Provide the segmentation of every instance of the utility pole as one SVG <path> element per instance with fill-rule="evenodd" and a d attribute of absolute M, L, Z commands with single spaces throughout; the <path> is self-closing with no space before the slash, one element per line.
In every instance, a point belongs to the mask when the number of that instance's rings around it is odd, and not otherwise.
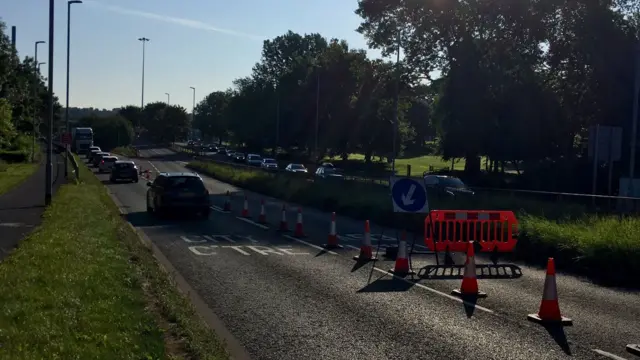
<path fill-rule="evenodd" d="M 319 110 L 320 88 L 320 68 L 316 67 L 317 72 L 317 76 L 316 107 L 315 132 L 315 144 L 314 148 L 315 162 L 318 163 L 319 159 L 318 147 L 319 127 Z"/>
<path fill-rule="evenodd" d="M 39 74 L 38 51 L 38 45 L 46 43 L 44 41 L 36 41 L 34 47 L 35 47 L 34 64 L 34 79 L 33 83 L 34 93 L 34 97 L 35 103 L 39 103 L 37 102 L 38 96 Z M 32 121 L 32 161 L 36 160 L 35 159 L 35 154 L 36 132 L 36 118 L 39 116 L 38 109 L 34 109 L 34 113 Z"/>
<path fill-rule="evenodd" d="M 11 41 L 12 47 L 15 51 L 16 49 L 16 33 L 17 29 L 16 26 L 12 26 L 11 29 Z"/>
<path fill-rule="evenodd" d="M 635 59 L 635 74 L 632 117 L 632 127 L 631 134 L 630 153 L 629 176 L 629 187 L 627 197 L 634 197 L 634 189 L 633 182 L 634 184 L 635 163 L 638 121 L 638 104 L 640 93 L 640 40 L 636 39 Z"/>
<path fill-rule="evenodd" d="M 48 87 L 49 119 L 46 164 L 45 189 L 45 205 L 48 206 L 51 204 L 52 194 L 52 140 L 53 134 L 54 112 L 53 77 L 54 79 L 54 30 L 55 0 L 49 0 L 49 24 L 48 55 Z"/>
<path fill-rule="evenodd" d="M 68 0 L 67 15 L 67 47 L 66 70 L 66 94 L 65 117 L 65 123 L 66 133 L 70 133 L 69 114 L 69 90 L 70 68 L 70 42 L 71 20 L 71 4 L 80 4 L 83 2 L 79 0 Z M 65 160 L 64 169 L 65 179 L 68 175 L 68 166 L 69 158 L 68 160 L 69 152 L 65 150 Z"/>
<path fill-rule="evenodd" d="M 145 46 L 146 42 L 150 41 L 150 39 L 143 37 L 137 39 L 142 42 L 142 80 L 141 101 L 141 111 L 143 110 L 144 106 L 144 96 L 145 76 Z"/>
<path fill-rule="evenodd" d="M 171 105 L 170 104 L 170 95 L 169 93 L 165 93 L 166 96 L 167 94 L 167 106 Z"/>
<path fill-rule="evenodd" d="M 195 87 L 190 87 L 193 91 L 192 105 L 191 122 L 189 128 L 189 139 L 191 139 L 193 131 L 194 116 L 195 110 L 195 94 L 196 90 Z"/>
<path fill-rule="evenodd" d="M 397 153 L 397 144 L 398 122 L 399 91 L 400 73 L 400 44 L 401 34 L 398 29 L 397 36 L 397 52 L 396 67 L 395 92 L 394 101 L 393 124 L 393 131 L 392 160 L 392 173 L 395 177 L 395 169 Z"/>

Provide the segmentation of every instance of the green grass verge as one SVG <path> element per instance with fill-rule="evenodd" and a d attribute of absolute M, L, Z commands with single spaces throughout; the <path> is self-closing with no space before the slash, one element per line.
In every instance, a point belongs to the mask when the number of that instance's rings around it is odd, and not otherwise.
<path fill-rule="evenodd" d="M 81 183 L 62 186 L 54 197 L 52 205 L 46 210 L 43 224 L 21 243 L 20 247 L 0 265 L 0 284 L 5 291 L 0 292 L 0 359 L 27 359 L 46 358 L 69 359 L 152 359 L 173 358 L 224 359 L 228 358 L 223 347 L 212 332 L 199 318 L 188 301 L 183 297 L 158 264 L 149 249 L 141 243 L 134 231 L 121 218 L 117 208 L 98 179 L 80 161 Z"/>
<path fill-rule="evenodd" d="M 38 163 L 5 163 L 0 161 L 0 195 L 1 195 L 11 190 L 24 181 L 34 173 L 38 167 Z"/>
<path fill-rule="evenodd" d="M 540 208 L 537 213 L 521 210 L 526 204 L 522 199 L 499 199 L 479 196 L 466 202 L 430 201 L 431 208 L 446 209 L 515 210 L 520 226 L 520 239 L 515 253 L 511 256 L 542 267 L 549 256 L 554 256 L 559 268 L 589 277 L 607 285 L 639 287 L 637 279 L 640 274 L 640 218 L 620 219 L 614 216 L 587 216 L 571 217 L 564 214 L 548 214 L 543 212 L 553 210 Z M 193 161 L 187 166 L 225 182 L 274 197 L 361 219 L 369 219 L 379 224 L 421 232 L 424 228 L 424 216 L 408 215 L 401 216 L 393 213 L 387 189 L 378 185 L 345 181 L 323 181 L 311 182 L 306 179 L 273 174 L 209 162 Z M 553 220 L 542 215 L 554 215 Z M 530 209 L 536 209 L 533 202 Z"/>
<path fill-rule="evenodd" d="M 125 147 L 117 147 L 111 150 L 110 152 L 114 154 L 120 155 L 131 158 L 132 157 L 136 157 L 137 155 L 136 150 L 132 147 L 127 146 Z"/>

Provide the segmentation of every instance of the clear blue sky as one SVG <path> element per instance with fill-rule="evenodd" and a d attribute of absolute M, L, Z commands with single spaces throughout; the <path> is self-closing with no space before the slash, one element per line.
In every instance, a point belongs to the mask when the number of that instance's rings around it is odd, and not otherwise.
<path fill-rule="evenodd" d="M 364 38 L 355 31 L 361 20 L 354 12 L 357 6 L 357 0 L 99 0 L 86 2 L 72 5 L 70 106 L 105 108 L 112 108 L 130 104 L 140 105 L 142 53 L 142 45 L 137 39 L 144 36 L 150 39 L 146 46 L 145 102 L 166 101 L 166 93 L 171 93 L 171 104 L 180 104 L 190 111 L 192 102 L 192 86 L 196 88 L 196 103 L 210 92 L 227 89 L 235 78 L 249 75 L 252 67 L 260 58 L 262 41 L 282 34 L 289 30 L 300 33 L 317 32 L 328 38 L 346 39 L 352 48 L 367 48 Z M 48 0 L 8 0 L 3 2 L 1 15 L 9 33 L 11 26 L 17 26 L 17 47 L 21 58 L 33 55 L 35 40 L 48 40 Z M 63 105 L 65 101 L 67 0 L 56 0 L 55 20 L 54 91 Z M 41 62 L 46 61 L 48 45 L 40 45 L 38 57 Z M 379 57 L 379 52 L 368 50 L 371 57 Z M 47 77 L 47 66 L 42 66 L 43 75 Z"/>

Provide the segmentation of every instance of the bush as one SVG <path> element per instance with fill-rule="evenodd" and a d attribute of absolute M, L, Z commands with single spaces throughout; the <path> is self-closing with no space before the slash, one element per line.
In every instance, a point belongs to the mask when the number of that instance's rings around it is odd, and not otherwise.
<path fill-rule="evenodd" d="M 13 163 L 26 162 L 30 160 L 30 151 L 20 150 L 0 150 L 0 159 L 8 163 Z"/>
<path fill-rule="evenodd" d="M 452 209 L 515 209 L 520 225 L 519 243 L 513 256 L 535 265 L 544 265 L 548 257 L 555 256 L 559 268 L 587 276 L 609 285 L 638 287 L 637 278 L 640 274 L 640 218 L 620 218 L 613 216 L 587 216 L 578 205 L 572 212 L 562 212 L 558 209 L 552 210 L 534 202 L 527 204 L 524 200 L 497 197 L 489 198 L 480 194 L 479 198 L 455 203 L 443 201 L 431 208 Z M 234 167 L 218 163 L 194 161 L 187 166 L 225 182 L 281 199 L 319 208 L 328 211 L 335 211 L 357 219 L 368 219 L 382 225 L 420 232 L 424 229 L 424 215 L 398 216 L 392 212 L 387 188 L 373 184 L 345 181 L 310 181 L 305 178 Z M 532 210 L 540 206 L 538 213 L 518 210 L 525 206 Z"/>

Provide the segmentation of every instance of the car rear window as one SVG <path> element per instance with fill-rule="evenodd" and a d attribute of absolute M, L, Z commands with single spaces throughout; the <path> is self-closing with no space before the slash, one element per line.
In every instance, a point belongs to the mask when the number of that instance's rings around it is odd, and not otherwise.
<path fill-rule="evenodd" d="M 105 160 L 105 162 L 113 162 L 117 161 L 117 158 L 113 157 L 107 157 L 103 160 Z"/>
<path fill-rule="evenodd" d="M 120 169 L 128 169 L 133 168 L 134 164 L 130 163 L 118 163 L 114 166 Z"/>
<path fill-rule="evenodd" d="M 204 190 L 204 185 L 201 179 L 196 177 L 191 176 L 187 177 L 179 176 L 172 176 L 167 178 L 167 187 L 175 189 Z"/>

